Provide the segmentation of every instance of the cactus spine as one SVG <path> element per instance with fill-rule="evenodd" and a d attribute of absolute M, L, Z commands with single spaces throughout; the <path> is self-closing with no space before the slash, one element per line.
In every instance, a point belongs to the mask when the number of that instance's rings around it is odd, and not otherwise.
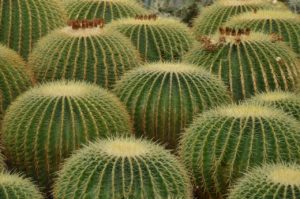
<path fill-rule="evenodd" d="M 221 198 L 226 192 L 228 187 L 247 170 L 252 167 L 260 165 L 263 163 L 280 162 L 300 162 L 300 132 L 299 121 L 279 110 L 263 106 L 244 104 L 242 105 L 232 105 L 225 107 L 220 107 L 200 115 L 186 131 L 183 135 L 180 148 L 180 156 L 184 162 L 187 168 L 192 174 L 194 183 L 201 188 L 204 193 L 208 193 L 213 198 Z"/>
<path fill-rule="evenodd" d="M 158 17 L 158 18 L 154 15 L 147 16 L 138 16 L 134 19 L 124 19 L 113 22 L 109 27 L 122 33 L 129 38 L 136 47 L 145 61 L 149 62 L 158 61 L 169 61 L 180 60 L 183 54 L 187 52 L 192 47 L 193 43 L 193 37 L 188 28 L 177 20 Z"/>
<path fill-rule="evenodd" d="M 256 13 L 252 12 L 242 14 L 232 18 L 226 25 L 226 26 L 234 28 L 250 28 L 255 31 L 263 31 L 264 33 L 273 34 L 273 37 L 280 37 L 284 41 L 300 56 L 300 18 L 297 14 L 293 14 L 293 13 L 289 11 L 275 10 L 260 10 Z"/>
<path fill-rule="evenodd" d="M 147 199 L 154 198 L 162 199 L 163 198 L 180 198 L 191 199 L 191 188 L 187 174 L 183 167 L 174 156 L 160 146 L 144 140 L 138 140 L 131 138 L 117 138 L 106 140 L 100 140 L 79 151 L 68 159 L 60 172 L 54 187 L 54 199 L 73 198 L 115 199 L 126 198 L 143 198 Z"/>
<path fill-rule="evenodd" d="M 9 108 L 4 118 L 2 133 L 4 151 L 10 163 L 16 168 L 36 180 L 41 187 L 49 188 L 52 182 L 52 178 L 54 174 L 60 167 L 62 161 L 83 144 L 100 137 L 108 137 L 126 134 L 130 134 L 131 130 L 131 123 L 126 109 L 115 96 L 96 86 L 78 82 L 52 82 L 31 89 L 18 98 Z"/>
<path fill-rule="evenodd" d="M 184 59 L 186 61 L 200 66 L 206 68 L 223 80 L 228 87 L 231 93 L 233 98 L 237 101 L 247 98 L 259 92 L 278 90 L 294 90 L 297 84 L 297 79 L 299 76 L 298 63 L 296 59 L 296 55 L 285 45 L 274 38 L 270 36 L 259 33 L 253 33 L 248 29 L 244 30 L 242 29 L 238 30 L 227 28 L 220 28 L 221 34 L 210 38 L 203 38 L 204 43 L 197 46 L 186 55 Z"/>
<path fill-rule="evenodd" d="M 68 19 L 80 19 L 78 20 L 86 19 L 103 18 L 106 22 L 110 22 L 117 19 L 122 18 L 134 17 L 135 15 L 144 14 L 148 11 L 139 4 L 134 1 L 128 0 L 100 0 L 102 1 L 96 0 L 64 0 L 64 4 L 68 14 Z"/>
<path fill-rule="evenodd" d="M 258 198 L 287 199 L 300 198 L 300 166 L 295 164 L 268 164 L 261 167 L 257 167 L 247 174 L 237 182 L 230 192 L 228 199 L 233 199 L 250 198 L 254 196 Z"/>
<path fill-rule="evenodd" d="M 212 76 L 207 72 L 192 65 L 176 63 L 155 63 L 133 70 L 125 75 L 116 85 L 115 92 L 125 104 L 133 119 L 137 136 L 144 136 L 167 144 L 167 148 L 175 148 L 182 130 L 192 119 L 194 115 L 208 109 L 221 104 L 230 102 L 230 99 L 222 82 Z"/>
<path fill-rule="evenodd" d="M 63 79 L 72 80 L 83 80 L 94 83 L 106 88 L 111 88 L 115 81 L 119 79 L 124 72 L 139 65 L 139 56 L 133 45 L 125 37 L 118 33 L 108 31 L 99 27 L 74 29 L 70 27 L 66 27 L 53 32 L 39 41 L 29 59 L 29 65 L 32 66 L 37 79 L 40 82 Z"/>
<path fill-rule="evenodd" d="M 3 199 L 43 199 L 43 195 L 39 192 L 37 188 L 30 180 L 18 175 L 14 174 L 0 173 L 0 198 Z"/>
<path fill-rule="evenodd" d="M 2 43 L 18 52 L 23 58 L 27 59 L 28 55 L 31 51 L 36 41 L 51 31 L 58 27 L 62 26 L 65 22 L 65 17 L 63 10 L 60 5 L 60 3 L 53 0 L 28 0 L 16 1 L 0 0 L 0 40 Z"/>

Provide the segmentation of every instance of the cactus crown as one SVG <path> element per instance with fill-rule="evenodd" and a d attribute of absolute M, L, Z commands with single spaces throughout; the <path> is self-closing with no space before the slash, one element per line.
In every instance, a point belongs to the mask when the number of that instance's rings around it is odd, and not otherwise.
<path fill-rule="evenodd" d="M 228 24 L 233 23 L 233 24 L 236 22 L 246 20 L 250 20 L 269 19 L 275 19 L 290 20 L 294 20 L 299 21 L 300 17 L 296 14 L 293 13 L 288 10 L 276 10 L 272 9 L 268 10 L 262 9 L 255 12 L 249 12 L 243 13 L 239 15 L 232 17 L 228 23 Z"/>
<path fill-rule="evenodd" d="M 299 166 L 292 166 L 288 167 L 284 166 L 273 166 L 275 167 L 271 168 L 268 174 L 268 179 L 272 181 L 275 184 L 282 184 L 286 186 L 292 186 L 297 185 L 295 186 L 300 186 L 300 170 Z"/>
<path fill-rule="evenodd" d="M 215 4 L 223 6 L 238 6 L 253 5 L 257 5 L 266 3 L 266 0 L 220 0 L 215 3 Z"/>
<path fill-rule="evenodd" d="M 292 99 L 298 99 L 298 97 L 295 93 L 289 92 L 279 91 L 276 91 L 272 92 L 262 93 L 253 97 L 253 100 L 263 101 L 267 102 L 282 101 Z"/>

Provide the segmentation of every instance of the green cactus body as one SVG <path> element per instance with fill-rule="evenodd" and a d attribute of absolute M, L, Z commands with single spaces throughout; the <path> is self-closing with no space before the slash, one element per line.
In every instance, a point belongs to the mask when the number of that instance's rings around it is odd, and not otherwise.
<path fill-rule="evenodd" d="M 263 198 L 282 199 L 295 199 L 300 198 L 300 166 L 295 164 L 268 164 L 254 169 L 239 180 L 231 190 L 228 199 L 254 198 L 257 199 Z"/>
<path fill-rule="evenodd" d="M 91 28 L 74 30 L 72 27 L 66 27 L 53 32 L 39 41 L 29 59 L 29 65 L 32 66 L 38 82 L 42 82 L 62 79 L 73 80 L 83 80 L 94 83 L 106 88 L 111 88 L 115 81 L 119 79 L 124 72 L 139 65 L 139 55 L 130 41 L 119 33 L 109 32 L 104 29 L 98 28 Z"/>
<path fill-rule="evenodd" d="M 23 0 L 19 1 L 15 0 L 0 0 L 0 42 L 13 49 L 19 53 L 23 58 L 27 59 L 28 55 L 31 51 L 36 41 L 51 31 L 56 28 L 64 25 L 66 18 L 65 14 L 59 2 L 55 0 Z"/>
<path fill-rule="evenodd" d="M 50 187 L 54 173 L 59 169 L 62 161 L 83 144 L 100 137 L 106 137 L 122 135 L 131 133 L 132 128 L 130 119 L 125 107 L 121 103 L 118 98 L 98 86 L 77 82 L 54 82 L 35 87 L 16 99 L 7 111 L 3 121 L 2 135 L 5 154 L 12 166 L 23 172 L 37 181 L 40 186 L 48 189 Z"/>
<path fill-rule="evenodd" d="M 113 22 L 109 27 L 120 32 L 129 38 L 136 47 L 145 61 L 149 62 L 158 61 L 169 61 L 180 60 L 183 54 L 187 52 L 192 47 L 194 39 L 187 26 L 174 19 L 163 18 L 159 18 L 155 19 L 144 20 L 136 19 L 124 19 Z"/>
<path fill-rule="evenodd" d="M 68 14 L 68 19 L 88 19 L 101 18 L 105 20 L 105 22 L 110 22 L 117 19 L 124 18 L 133 17 L 140 14 L 146 14 L 147 10 L 142 7 L 142 5 L 138 4 L 137 1 L 131 0 L 65 0 L 64 4 Z"/>
<path fill-rule="evenodd" d="M 0 112 L 3 113 L 11 102 L 20 94 L 28 89 L 32 84 L 31 75 L 29 70 L 26 66 L 24 61 L 17 53 L 10 49 L 6 47 L 0 45 L 0 85 L 1 103 Z"/>
<path fill-rule="evenodd" d="M 14 174 L 0 173 L 0 198 L 3 199 L 42 199 L 44 198 L 42 194 L 40 193 L 38 189 L 30 180 L 18 175 Z"/>
<path fill-rule="evenodd" d="M 226 26 L 236 28 L 250 28 L 255 31 L 262 31 L 266 33 L 273 33 L 274 36 L 278 35 L 280 37 L 299 55 L 300 55 L 300 16 L 289 11 L 275 10 L 260 10 L 255 13 L 251 12 L 242 14 L 232 18 L 229 22 L 224 25 Z"/>
<path fill-rule="evenodd" d="M 211 73 L 215 74 L 224 81 L 232 94 L 233 99 L 237 101 L 242 100 L 260 92 L 279 90 L 294 90 L 297 84 L 297 81 L 299 70 L 298 71 L 299 64 L 296 59 L 296 55 L 286 46 L 280 42 L 273 43 L 272 38 L 269 36 L 258 33 L 250 33 L 250 35 L 233 36 L 221 35 L 217 35 L 211 39 L 209 44 L 201 44 L 197 46 L 184 56 L 184 60 L 210 70 Z"/>
<path fill-rule="evenodd" d="M 90 198 L 97 199 L 114 199 L 129 198 L 158 199 L 192 199 L 191 188 L 187 173 L 177 159 L 162 147 L 145 140 L 138 140 L 131 138 L 116 138 L 107 140 L 100 140 L 77 152 L 67 160 L 59 174 L 54 186 L 54 199 L 61 199 L 66 198 L 71 199 Z"/>
<path fill-rule="evenodd" d="M 289 92 L 277 91 L 272 92 L 262 93 L 258 95 L 251 98 L 252 99 L 247 100 L 247 103 L 250 103 L 263 105 L 281 109 L 282 110 L 287 113 L 293 116 L 298 120 L 300 120 L 300 95 L 295 93 Z"/>
<path fill-rule="evenodd" d="M 117 84 L 114 91 L 126 105 L 127 109 L 130 113 L 134 122 L 134 126 L 136 131 L 136 135 L 140 136 L 144 136 L 151 139 L 158 140 L 166 144 L 168 148 L 175 148 L 182 130 L 192 119 L 195 114 L 221 104 L 230 102 L 230 99 L 222 82 L 205 71 L 191 65 L 175 63 L 157 63 L 155 64 L 150 64 L 127 73 Z"/>
<path fill-rule="evenodd" d="M 195 184 L 201 188 L 202 192 L 207 194 L 214 198 L 222 197 L 226 192 L 228 187 L 247 170 L 252 167 L 257 166 L 263 163 L 284 161 L 287 162 L 300 161 L 300 132 L 299 121 L 279 110 L 264 106 L 244 104 L 242 105 L 232 105 L 225 107 L 220 107 L 202 114 L 194 120 L 193 124 L 187 129 L 182 138 L 180 148 L 180 156 L 188 170 L 190 170 Z"/>

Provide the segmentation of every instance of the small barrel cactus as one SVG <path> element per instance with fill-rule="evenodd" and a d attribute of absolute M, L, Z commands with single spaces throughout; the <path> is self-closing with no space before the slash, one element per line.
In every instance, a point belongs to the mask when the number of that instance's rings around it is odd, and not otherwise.
<path fill-rule="evenodd" d="M 0 41 L 16 51 L 24 58 L 27 59 L 28 55 L 31 51 L 36 41 L 54 29 L 58 27 L 63 26 L 66 20 L 65 14 L 60 3 L 55 0 L 26 0 L 16 1 L 0 0 Z"/>
<path fill-rule="evenodd" d="M 197 46 L 184 56 L 184 60 L 191 63 L 198 65 L 207 69 L 221 78 L 229 88 L 233 98 L 236 101 L 242 100 L 260 92 L 276 90 L 294 90 L 297 84 L 297 80 L 299 71 L 298 69 L 299 65 L 296 59 L 296 54 L 276 38 L 259 33 L 253 33 L 248 29 L 241 29 L 237 30 L 226 27 L 227 28 L 220 28 L 220 33 L 211 38 L 205 37 L 202 38 L 203 43 Z"/>
<path fill-rule="evenodd" d="M 15 174 L 0 173 L 0 198 L 3 199 L 42 199 L 44 198 L 42 194 L 40 193 L 38 189 L 30 180 L 23 177 L 19 175 Z"/>
<path fill-rule="evenodd" d="M 42 82 L 62 79 L 73 80 L 84 80 L 93 83 L 95 83 L 105 88 L 111 88 L 115 81 L 119 79 L 124 72 L 139 65 L 139 55 L 130 41 L 119 33 L 115 32 L 110 32 L 104 29 L 98 27 L 74 29 L 74 27 L 66 27 L 53 32 L 39 41 L 29 59 L 29 65 L 32 66 L 38 82 Z"/>
<path fill-rule="evenodd" d="M 131 114 L 136 132 L 136 135 L 145 137 L 163 142 L 169 148 L 175 148 L 183 128 L 191 121 L 194 115 L 213 107 L 225 103 L 229 103 L 231 100 L 222 82 L 205 71 L 192 65 L 176 63 L 157 63 L 155 64 L 150 64 L 127 73 L 117 84 L 114 91 L 127 106 L 128 110 Z"/>
<path fill-rule="evenodd" d="M 191 188 L 187 173 L 177 159 L 162 147 L 145 140 L 138 140 L 131 138 L 113 138 L 115 139 L 101 140 L 91 144 L 87 147 L 80 150 L 67 160 L 59 174 L 54 186 L 54 199 L 62 199 L 66 198 L 70 199 L 81 198 L 106 199 L 137 198 L 154 199 L 170 198 L 171 199 L 179 198 L 192 199 Z"/>
<path fill-rule="evenodd" d="M 225 24 L 225 26 L 237 29 L 240 28 L 249 28 L 255 31 L 262 31 L 265 33 L 272 34 L 274 38 L 278 38 L 284 41 L 300 56 L 300 17 L 296 14 L 294 14 L 288 10 L 284 11 L 280 10 L 260 10 L 255 13 L 253 12 L 244 13 L 232 18 L 229 22 Z"/>
<path fill-rule="evenodd" d="M 0 46 L 0 89 L 1 103 L 0 112 L 3 113 L 12 101 L 20 94 L 28 89 L 32 85 L 31 72 L 26 66 L 26 64 L 24 61 L 17 53 L 10 49 L 1 45 Z"/>
<path fill-rule="evenodd" d="M 277 91 L 272 92 L 262 93 L 253 97 L 246 101 L 249 103 L 264 105 L 276 108 L 278 108 L 289 114 L 293 116 L 298 120 L 300 120 L 300 95 L 295 93 L 289 92 Z"/>
<path fill-rule="evenodd" d="M 276 5 L 272 5 L 269 1 L 265 0 L 219 0 L 214 4 L 204 9 L 199 16 L 195 19 L 193 28 L 196 35 L 199 36 L 209 35 L 213 35 L 223 23 L 227 22 L 230 18 L 241 13 L 255 11 L 261 9 L 267 9 L 270 7 L 275 8 L 284 6 L 277 2 Z"/>
<path fill-rule="evenodd" d="M 80 19 L 78 20 L 87 19 L 101 18 L 108 22 L 118 19 L 123 18 L 134 17 L 135 15 L 144 14 L 148 11 L 141 6 L 137 1 L 133 0 L 65 0 L 64 3 L 69 19 Z"/>
<path fill-rule="evenodd" d="M 4 152 L 12 166 L 23 172 L 37 181 L 41 187 L 49 188 L 51 184 L 53 175 L 60 167 L 62 161 L 83 144 L 100 137 L 104 137 L 117 136 L 131 133 L 132 128 L 129 116 L 124 105 L 122 105 L 118 98 L 97 86 L 79 82 L 54 82 L 41 85 L 33 88 L 16 99 L 9 108 L 4 118 L 2 133 Z"/>
<path fill-rule="evenodd" d="M 231 190 L 228 199 L 238 199 L 255 198 L 259 199 L 261 198 L 284 199 L 295 199 L 300 198 L 300 166 L 296 164 L 285 164 L 279 163 L 277 164 L 267 164 L 253 169 L 238 181 L 235 185 Z"/>
<path fill-rule="evenodd" d="M 205 193 L 207 193 L 213 198 L 222 198 L 222 195 L 226 193 L 228 187 L 246 171 L 250 168 L 264 163 L 285 161 L 286 162 L 300 161 L 300 130 L 299 121 L 279 110 L 264 106 L 247 104 L 241 105 L 231 105 L 214 109 L 200 115 L 186 131 L 182 137 L 180 148 L 180 156 L 185 164 L 187 169 L 192 173 L 194 183 Z"/>
<path fill-rule="evenodd" d="M 113 22 L 109 27 L 122 33 L 129 38 L 136 47 L 145 61 L 151 62 L 156 61 L 169 61 L 180 60 L 183 54 L 187 52 L 192 47 L 194 39 L 187 26 L 183 24 L 176 20 L 167 18 L 158 17 L 158 18 L 154 15 L 137 16 L 135 19 L 124 19 Z"/>

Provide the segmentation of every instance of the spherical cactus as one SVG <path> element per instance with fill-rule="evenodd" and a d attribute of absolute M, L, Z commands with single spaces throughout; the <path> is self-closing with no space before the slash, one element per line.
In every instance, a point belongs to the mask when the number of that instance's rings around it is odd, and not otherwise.
<path fill-rule="evenodd" d="M 7 111 L 3 121 L 2 137 L 4 148 L 4 152 L 11 165 L 37 181 L 41 187 L 49 188 L 51 184 L 53 175 L 60 167 L 60 163 L 72 152 L 83 144 L 100 137 L 106 137 L 130 134 L 131 130 L 131 123 L 126 109 L 115 96 L 96 86 L 78 82 L 54 82 L 38 86 L 28 91 L 14 101 Z"/>
<path fill-rule="evenodd" d="M 38 81 L 42 82 L 62 79 L 75 80 L 83 80 L 94 83 L 106 88 L 111 88 L 115 81 L 119 79 L 124 72 L 139 65 L 139 56 L 133 45 L 125 37 L 118 33 L 110 32 L 97 27 L 84 29 L 83 28 L 75 29 L 70 27 L 66 27 L 53 32 L 39 41 L 29 59 L 29 65 L 33 67 L 34 72 Z"/>
<path fill-rule="evenodd" d="M 45 35 L 51 31 L 56 28 L 64 25 L 66 18 L 65 14 L 60 3 L 55 0 L 30 0 L 14 1 L 0 0 L 0 41 L 16 51 L 24 58 L 27 59 L 28 55 L 31 51 L 35 42 Z"/>
<path fill-rule="evenodd" d="M 275 40 L 270 36 L 259 33 L 250 33 L 249 29 L 235 31 L 235 29 L 225 28 L 220 29 L 221 35 L 215 35 L 212 39 L 208 38 L 204 38 L 204 43 L 197 46 L 187 54 L 185 55 L 184 60 L 191 63 L 207 68 L 213 73 L 219 76 L 225 83 L 228 86 L 233 98 L 237 101 L 247 98 L 259 92 L 270 91 L 278 89 L 285 90 L 294 90 L 297 84 L 298 70 L 299 65 L 296 59 L 296 55 L 286 46 L 282 43 Z"/>
<path fill-rule="evenodd" d="M 275 8 L 280 7 L 284 7 L 279 3 L 274 4 L 276 5 L 272 5 L 269 1 L 263 0 L 221 0 L 210 6 L 205 8 L 201 14 L 195 19 L 193 28 L 195 33 L 197 36 L 210 35 L 214 34 L 222 24 L 228 21 L 232 17 L 241 13 L 255 11 L 261 9 L 267 9 L 270 7 Z"/>
<path fill-rule="evenodd" d="M 300 166 L 295 164 L 268 164 L 261 167 L 257 167 L 247 174 L 237 182 L 230 192 L 228 199 L 254 198 L 261 198 L 284 199 L 293 199 L 300 198 Z"/>
<path fill-rule="evenodd" d="M 300 18 L 297 14 L 293 14 L 293 13 L 289 11 L 275 10 L 260 10 L 256 13 L 252 12 L 245 13 L 232 18 L 229 22 L 225 24 L 225 26 L 238 29 L 239 28 L 250 28 L 256 31 L 262 31 L 266 33 L 272 33 L 274 38 L 279 38 L 284 41 L 300 56 Z"/>
<path fill-rule="evenodd" d="M 0 198 L 3 199 L 42 199 L 44 198 L 42 194 L 40 193 L 38 189 L 30 180 L 16 174 L 14 174 L 0 173 Z"/>
<path fill-rule="evenodd" d="M 136 47 L 142 56 L 144 60 L 149 62 L 158 61 L 169 61 L 180 60 L 183 54 L 185 53 L 192 47 L 194 39 L 188 28 L 188 27 L 176 20 L 172 19 L 157 17 L 154 15 L 147 16 L 138 16 L 134 19 L 124 19 L 113 22 L 109 27 L 122 33 L 129 38 Z"/>
<path fill-rule="evenodd" d="M 68 19 L 88 19 L 101 18 L 105 20 L 105 22 L 109 22 L 120 18 L 124 18 L 133 17 L 137 15 L 147 13 L 147 10 L 142 7 L 142 5 L 138 4 L 137 1 L 131 0 L 100 0 L 102 1 L 96 0 L 64 0 L 64 4 L 68 14 Z"/>
<path fill-rule="evenodd" d="M 226 193 L 228 187 L 246 171 L 250 168 L 264 163 L 285 161 L 286 162 L 300 161 L 300 128 L 297 120 L 281 111 L 264 106 L 244 104 L 242 105 L 232 105 L 225 107 L 220 107 L 202 114 L 194 120 L 193 124 L 187 129 L 182 138 L 180 148 L 180 156 L 185 164 L 187 169 L 191 172 L 195 185 L 213 198 L 222 198 L 222 195 Z"/>
<path fill-rule="evenodd" d="M 293 116 L 297 119 L 300 120 L 300 95 L 295 93 L 289 92 L 277 91 L 272 92 L 262 93 L 258 95 L 251 98 L 252 99 L 247 100 L 247 103 L 250 103 L 263 105 L 281 109 L 282 110 L 287 113 Z"/>
<path fill-rule="evenodd" d="M 138 140 L 131 138 L 114 138 L 116 139 L 102 140 L 98 141 L 79 151 L 66 161 L 62 169 L 54 186 L 54 199 L 73 198 L 115 199 L 126 198 L 143 198 L 148 199 L 153 198 L 168 198 L 173 199 L 178 198 L 191 199 L 191 188 L 187 174 L 183 167 L 176 158 L 160 146 L 156 145 L 144 140 Z"/>
<path fill-rule="evenodd" d="M 5 47 L 0 45 L 0 94 L 1 98 L 0 102 L 1 106 L 0 107 L 1 113 L 3 113 L 11 102 L 20 94 L 28 89 L 32 85 L 31 74 L 24 61 L 16 52 Z"/>
<path fill-rule="evenodd" d="M 191 65 L 175 63 L 157 63 L 155 64 L 150 64 L 132 71 L 128 73 L 118 82 L 114 91 L 127 106 L 128 110 L 131 114 L 136 132 L 136 135 L 142 136 L 162 142 L 166 144 L 168 148 L 175 148 L 182 130 L 192 119 L 194 115 L 210 108 L 221 104 L 230 102 L 230 99 L 222 82 L 207 72 Z"/>

